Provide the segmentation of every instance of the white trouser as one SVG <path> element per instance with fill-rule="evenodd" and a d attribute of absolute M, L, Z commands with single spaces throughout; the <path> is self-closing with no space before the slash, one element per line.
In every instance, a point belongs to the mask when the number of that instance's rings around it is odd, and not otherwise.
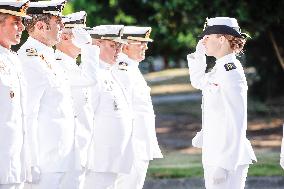
<path fill-rule="evenodd" d="M 149 163 L 149 161 L 147 160 L 135 160 L 131 170 L 130 174 L 119 174 L 119 176 L 116 183 L 116 188 L 114 189 L 142 189 L 144 184 Z"/>
<path fill-rule="evenodd" d="M 61 173 L 42 173 L 40 176 L 40 180 L 38 184 L 25 184 L 25 188 L 23 189 L 83 189 L 84 185 L 83 186 L 84 182 L 85 172 L 83 171 L 69 171 L 71 172 Z"/>
<path fill-rule="evenodd" d="M 86 172 L 86 176 L 85 180 L 84 189 L 114 189 L 115 187 L 115 183 L 118 176 L 118 174 L 117 173 L 103 172 L 98 172 L 90 171 L 90 170 Z"/>
<path fill-rule="evenodd" d="M 0 189 L 23 189 L 24 187 L 24 183 L 21 183 L 17 184 L 0 184 Z"/>
<path fill-rule="evenodd" d="M 215 168 L 216 167 L 208 166 L 204 166 L 204 173 L 205 183 L 206 189 L 244 189 L 245 187 L 245 183 L 247 176 L 249 165 L 241 165 L 234 171 L 229 171 L 226 181 L 222 183 L 218 184 L 214 184 L 213 181 L 213 175 Z"/>
<path fill-rule="evenodd" d="M 63 189 L 82 189 L 84 188 L 85 176 L 85 169 L 84 169 L 80 171 L 78 171 L 78 170 L 65 173 L 64 180 L 64 182 L 62 182 L 61 187 Z"/>

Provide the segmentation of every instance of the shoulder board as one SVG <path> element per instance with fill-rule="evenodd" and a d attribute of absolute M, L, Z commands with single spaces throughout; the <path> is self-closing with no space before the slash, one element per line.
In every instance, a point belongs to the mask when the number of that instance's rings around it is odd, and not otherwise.
<path fill-rule="evenodd" d="M 127 69 L 128 65 L 128 63 L 124 62 L 119 62 L 118 64 L 118 68 L 119 70 L 123 70 L 127 71 L 128 67 Z"/>
<path fill-rule="evenodd" d="M 33 48 L 29 48 L 31 49 L 26 49 L 26 52 L 27 56 L 38 56 L 37 50 Z"/>
<path fill-rule="evenodd" d="M 228 71 L 229 71 L 237 68 L 234 63 L 228 63 L 224 65 L 224 66 L 227 72 Z"/>

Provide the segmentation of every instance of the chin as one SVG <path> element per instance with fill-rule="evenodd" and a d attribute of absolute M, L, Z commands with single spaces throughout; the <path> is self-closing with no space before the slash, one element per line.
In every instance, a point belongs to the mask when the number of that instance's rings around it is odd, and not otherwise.
<path fill-rule="evenodd" d="M 18 38 L 15 39 L 11 41 L 11 45 L 16 45 L 20 43 L 20 39 L 16 39 Z"/>
<path fill-rule="evenodd" d="M 118 58 L 119 57 L 114 57 L 112 61 L 112 64 L 116 63 L 116 62 Z"/>
<path fill-rule="evenodd" d="M 212 53 L 211 53 L 207 51 L 204 53 L 208 56 L 212 56 Z"/>

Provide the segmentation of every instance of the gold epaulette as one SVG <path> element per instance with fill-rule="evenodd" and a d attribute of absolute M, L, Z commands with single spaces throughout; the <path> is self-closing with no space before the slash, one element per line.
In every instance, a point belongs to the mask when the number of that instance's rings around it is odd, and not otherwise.
<path fill-rule="evenodd" d="M 29 48 L 31 49 L 26 49 L 27 56 L 38 56 L 37 50 L 33 48 Z"/>

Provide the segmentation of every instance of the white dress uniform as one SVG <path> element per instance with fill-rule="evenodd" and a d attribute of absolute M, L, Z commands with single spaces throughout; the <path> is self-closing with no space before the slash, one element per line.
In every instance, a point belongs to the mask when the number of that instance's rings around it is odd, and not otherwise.
<path fill-rule="evenodd" d="M 71 92 L 74 106 L 75 120 L 75 146 L 76 162 L 80 162 L 80 164 L 76 166 L 76 170 L 72 171 L 69 173 L 72 179 L 70 179 L 69 183 L 72 183 L 73 187 L 83 188 L 84 181 L 85 169 L 87 161 L 87 156 L 93 132 L 93 111 L 90 102 L 90 86 L 94 85 L 94 81 L 76 64 L 76 59 L 72 58 L 64 53 L 58 50 L 56 50 L 55 54 L 57 62 L 61 65 L 67 75 L 71 86 Z M 82 54 L 87 53 L 91 54 L 93 57 L 96 52 L 98 56 L 99 54 L 98 47 L 90 45 L 85 45 L 85 47 L 81 49 Z"/>
<path fill-rule="evenodd" d="M 205 74 L 206 65 L 206 61 L 205 57 L 199 57 L 192 54 L 188 56 L 188 63 L 191 83 L 194 87 L 202 90 L 203 99 L 203 103 L 202 107 L 203 115 L 202 132 L 203 130 L 202 145 L 202 161 L 205 171 L 205 180 L 207 189 L 215 188 L 222 189 L 220 188 L 241 189 L 240 185 L 244 187 L 248 165 L 252 163 L 252 160 L 257 161 L 250 143 L 246 137 L 247 123 L 247 84 L 244 72 L 241 64 L 236 58 L 235 54 L 233 53 L 225 56 L 217 60 L 213 69 L 209 72 Z M 230 171 L 229 177 L 223 185 L 223 187 L 219 185 L 214 186 L 207 181 L 211 179 L 206 179 L 211 172 L 212 167 L 219 167 Z M 233 185 L 231 184 L 235 178 L 239 185 Z M 241 177 L 235 175 L 242 175 Z"/>
<path fill-rule="evenodd" d="M 81 65 L 83 69 L 89 72 L 89 73 L 97 83 L 91 90 L 91 99 L 94 112 L 94 135 L 92 140 L 88 157 L 88 171 L 86 177 L 86 181 L 85 188 L 87 189 L 96 187 L 97 189 L 113 187 L 118 173 L 129 173 L 133 163 L 133 152 L 131 140 L 132 128 L 132 115 L 126 93 L 122 86 L 114 75 L 112 66 L 100 60 L 97 64 L 93 64 L 85 60 L 83 55 Z"/>
<path fill-rule="evenodd" d="M 16 54 L 9 50 L 1 46 L 0 47 L 0 105 L 0 152 L 0 189 L 5 188 L 21 188 L 20 185 L 25 181 L 26 177 L 26 172 L 24 146 L 24 126 L 22 118 L 22 113 L 25 97 L 25 84 L 24 80 L 22 76 L 21 63 L 18 58 Z"/>
<path fill-rule="evenodd" d="M 28 143 L 30 147 L 31 158 L 30 167 L 35 166 L 40 168 L 41 172 L 40 182 L 32 188 L 56 188 L 64 181 L 63 177 L 65 172 L 74 168 L 74 115 L 70 89 L 69 83 L 64 73 L 59 64 L 56 64 L 54 50 L 29 36 L 27 41 L 22 45 L 18 52 L 19 56 L 23 63 L 23 72 L 27 82 L 27 108 L 25 109 L 24 116 L 25 122 L 27 126 Z"/>
<path fill-rule="evenodd" d="M 131 107 L 133 112 L 133 132 L 132 136 L 133 146 L 135 157 L 135 161 L 130 174 L 122 174 L 119 179 L 117 183 L 117 188 L 130 189 L 136 189 L 143 188 L 145 178 L 149 162 L 155 158 L 162 158 L 163 156 L 159 147 L 156 135 L 155 126 L 155 114 L 154 112 L 150 94 L 150 88 L 147 84 L 138 66 L 140 63 L 131 59 L 125 54 L 121 53 L 115 66 L 114 73 L 120 81 L 123 86 L 127 92 L 128 98 L 131 103 Z"/>
<path fill-rule="evenodd" d="M 280 164 L 283 169 L 284 169 L 284 123 L 283 126 L 283 132 L 282 143 L 281 147 L 280 160 Z"/>

